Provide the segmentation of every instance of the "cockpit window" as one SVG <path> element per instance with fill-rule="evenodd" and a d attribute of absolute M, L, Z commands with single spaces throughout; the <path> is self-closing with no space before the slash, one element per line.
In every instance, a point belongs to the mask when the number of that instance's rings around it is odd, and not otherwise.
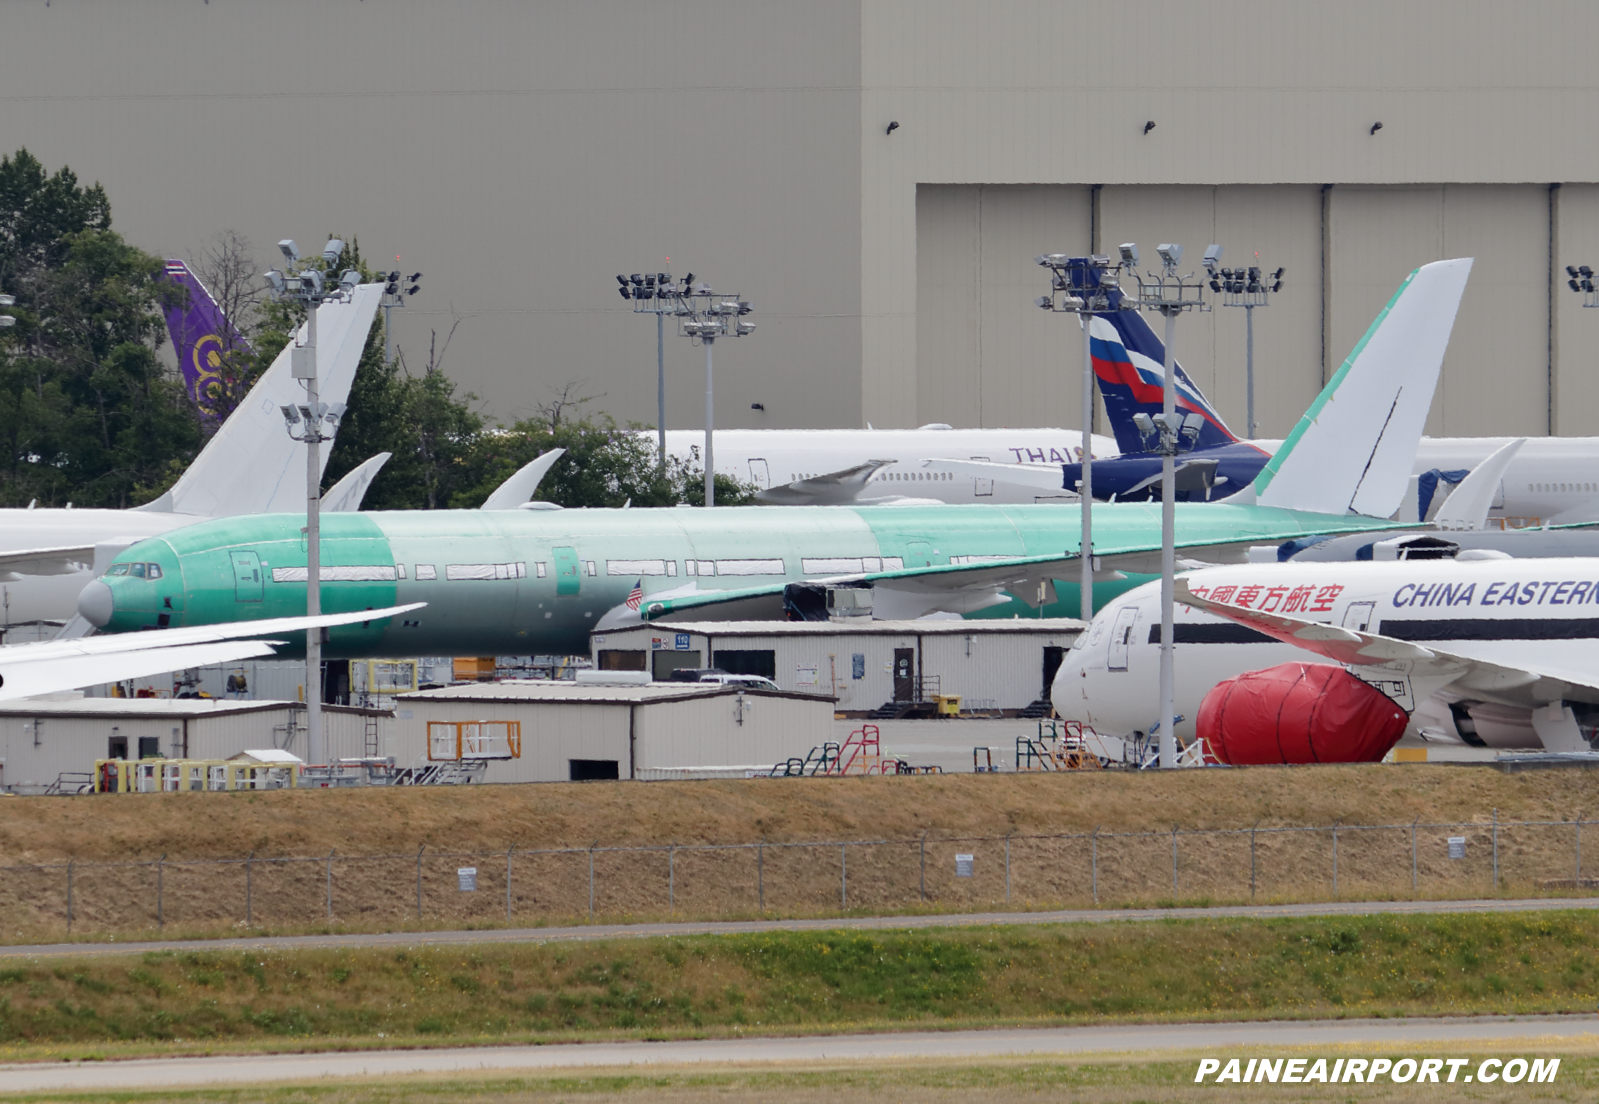
<path fill-rule="evenodd" d="M 159 564 L 151 563 L 147 565 L 147 577 L 150 579 L 157 579 L 162 578 L 162 570 Z"/>
<path fill-rule="evenodd" d="M 139 578 L 146 578 L 146 564 L 142 563 L 137 563 L 132 565 L 129 573 L 132 577 Z"/>
<path fill-rule="evenodd" d="M 145 579 L 160 579 L 164 576 L 160 565 L 153 563 L 119 563 L 111 566 L 106 575 L 111 576 L 128 576 Z"/>
<path fill-rule="evenodd" d="M 112 566 L 108 574 L 114 576 L 118 576 L 127 575 L 131 565 L 124 563 L 117 563 Z"/>

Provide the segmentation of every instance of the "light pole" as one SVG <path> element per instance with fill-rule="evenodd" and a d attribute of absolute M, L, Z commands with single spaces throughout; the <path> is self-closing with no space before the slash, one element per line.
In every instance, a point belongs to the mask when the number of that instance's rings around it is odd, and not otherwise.
<path fill-rule="evenodd" d="M 1589 265 L 1573 266 L 1567 265 L 1566 269 L 1568 276 L 1568 285 L 1572 291 L 1582 294 L 1584 298 L 1582 304 L 1585 309 L 1599 307 L 1599 294 L 1596 290 L 1593 268 Z M 0 305 L 9 305 L 1 301 Z"/>
<path fill-rule="evenodd" d="M 706 357 L 706 393 L 704 464 L 704 494 L 706 507 L 714 506 L 714 457 L 713 448 L 714 396 L 713 349 L 717 337 L 745 337 L 755 330 L 757 324 L 743 320 L 752 310 L 751 304 L 737 295 L 718 294 L 707 284 L 692 285 L 691 278 L 686 278 L 681 285 L 669 286 L 666 294 L 673 304 L 672 314 L 679 319 L 679 333 L 704 345 Z"/>
<path fill-rule="evenodd" d="M 392 330 L 392 309 L 405 307 L 407 296 L 413 296 L 420 291 L 418 282 L 423 274 L 414 273 L 404 281 L 412 286 L 401 290 L 401 274 L 399 270 L 391 270 L 384 279 L 385 285 L 379 306 L 383 309 L 385 321 L 384 335 L 385 341 L 384 360 L 385 366 L 393 362 L 392 349 L 393 341 Z"/>
<path fill-rule="evenodd" d="M 1043 309 L 1061 313 L 1073 313 L 1079 317 L 1083 334 L 1081 475 L 1079 490 L 1081 518 L 1080 558 L 1080 618 L 1087 623 L 1093 618 L 1092 491 L 1092 434 L 1094 383 L 1091 347 L 1091 320 L 1094 315 L 1128 309 L 1120 292 L 1119 280 L 1121 264 L 1112 265 L 1109 256 L 1072 257 L 1062 254 L 1049 254 L 1036 257 L 1036 263 L 1051 270 L 1051 295 L 1038 297 L 1034 303 Z"/>
<path fill-rule="evenodd" d="M 1206 267 L 1210 276 L 1209 285 L 1213 293 L 1223 295 L 1223 305 L 1244 308 L 1246 313 L 1246 435 L 1251 440 L 1258 436 L 1254 407 L 1253 340 L 1253 309 L 1269 305 L 1269 294 L 1280 291 L 1285 269 L 1279 266 L 1271 276 L 1264 276 L 1259 265 L 1236 269 L 1216 267 L 1220 252 L 1219 248 L 1214 256 L 1207 252 Z"/>
<path fill-rule="evenodd" d="M 1175 324 L 1179 315 L 1190 310 L 1209 310 L 1203 300 L 1203 284 L 1191 273 L 1183 277 L 1176 272 L 1184 250 L 1177 244 L 1160 244 L 1157 250 L 1163 264 L 1160 273 L 1138 273 L 1138 248 L 1131 242 L 1120 246 L 1123 265 L 1132 272 L 1138 286 L 1138 306 L 1159 312 L 1164 318 L 1163 413 L 1156 419 L 1140 413 L 1134 420 L 1145 439 L 1154 438 L 1154 450 L 1161 456 L 1162 544 L 1160 681 L 1161 713 L 1159 724 L 1160 768 L 1176 766 L 1174 694 L 1175 464 L 1176 455 L 1191 448 L 1204 422 L 1200 414 L 1178 415 L 1175 409 L 1174 365 Z M 1221 246 L 1211 245 L 1205 253 L 1208 262 L 1220 256 Z"/>
<path fill-rule="evenodd" d="M 664 475 L 666 464 L 664 355 L 664 315 L 677 313 L 672 278 L 668 272 L 649 274 L 618 275 L 619 291 L 623 298 L 631 302 L 634 312 L 655 314 L 657 322 L 658 397 L 658 468 Z M 692 286 L 693 273 L 689 273 L 682 282 L 685 288 Z"/>
<path fill-rule="evenodd" d="M 295 345 L 291 352 L 292 376 L 305 382 L 307 402 L 299 406 L 287 405 L 281 408 L 290 438 L 307 444 L 307 617 L 321 615 L 319 527 L 321 466 L 320 444 L 332 441 L 346 404 L 326 404 L 319 402 L 317 368 L 317 314 L 323 301 L 345 301 L 360 281 L 360 273 L 354 269 L 346 270 L 336 287 L 326 287 L 322 271 L 301 264 L 295 241 L 288 239 L 278 242 L 285 259 L 285 270 L 271 270 L 264 275 L 275 298 L 304 304 L 307 316 L 305 345 Z M 321 628 L 312 628 L 306 633 L 307 762 L 317 765 L 325 757 L 321 721 Z M 321 256 L 327 267 L 335 264 L 345 249 L 342 240 L 329 239 Z"/>

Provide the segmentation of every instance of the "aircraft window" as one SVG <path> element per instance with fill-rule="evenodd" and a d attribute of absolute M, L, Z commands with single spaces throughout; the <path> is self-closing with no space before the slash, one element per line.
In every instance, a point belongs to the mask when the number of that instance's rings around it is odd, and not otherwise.
<path fill-rule="evenodd" d="M 524 563 L 512 563 L 480 564 L 454 564 L 446 566 L 446 579 L 454 581 L 485 580 L 506 580 L 526 577 L 526 568 Z"/>
<path fill-rule="evenodd" d="M 358 582 L 395 581 L 398 574 L 397 568 L 385 565 L 323 565 L 319 572 L 321 582 Z M 272 581 L 277 582 L 305 582 L 308 578 L 308 567 L 281 567 L 272 569 Z"/>
<path fill-rule="evenodd" d="M 534 563 L 537 578 L 545 578 L 547 573 L 547 567 L 546 562 L 540 561 Z"/>
<path fill-rule="evenodd" d="M 862 559 L 862 567 L 865 572 L 877 572 L 883 570 L 883 562 L 881 558 L 875 557 L 867 557 Z"/>
<path fill-rule="evenodd" d="M 399 580 L 406 579 L 406 570 L 404 564 L 395 564 L 396 578 Z"/>
<path fill-rule="evenodd" d="M 591 560 L 586 562 L 587 574 L 589 577 L 593 577 L 597 575 L 596 562 Z"/>
<path fill-rule="evenodd" d="M 137 578 L 146 578 L 146 565 L 142 563 L 131 564 L 130 573 L 131 576 Z"/>
<path fill-rule="evenodd" d="M 417 564 L 415 570 L 415 578 L 419 581 L 436 580 L 437 574 L 435 566 L 428 564 Z"/>
<path fill-rule="evenodd" d="M 131 565 L 126 563 L 113 564 L 108 574 L 114 576 L 120 576 L 127 575 Z"/>
<path fill-rule="evenodd" d="M 667 575 L 670 577 L 675 577 L 677 573 L 677 562 L 674 560 L 669 560 L 666 565 L 667 569 Z"/>
<path fill-rule="evenodd" d="M 835 558 L 802 558 L 802 572 L 807 573 L 851 573 L 863 571 L 863 561 L 859 558 Z"/>
<path fill-rule="evenodd" d="M 884 557 L 882 570 L 902 570 L 904 567 L 902 557 Z"/>
<path fill-rule="evenodd" d="M 162 568 L 157 564 L 152 563 L 147 565 L 147 577 L 151 579 L 158 579 L 163 577 Z"/>
<path fill-rule="evenodd" d="M 638 576 L 643 575 L 662 576 L 667 574 L 665 560 L 619 560 L 607 560 L 607 574 L 611 576 Z"/>
<path fill-rule="evenodd" d="M 689 576 L 716 576 L 716 566 L 715 561 L 705 560 L 685 560 L 685 574 Z"/>
<path fill-rule="evenodd" d="M 740 559 L 716 561 L 718 575 L 729 576 L 770 575 L 781 575 L 785 573 L 784 563 L 782 559 Z"/>

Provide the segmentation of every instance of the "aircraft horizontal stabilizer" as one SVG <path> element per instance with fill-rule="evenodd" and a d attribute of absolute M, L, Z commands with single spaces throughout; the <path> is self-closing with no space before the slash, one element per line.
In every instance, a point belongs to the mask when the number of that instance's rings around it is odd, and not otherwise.
<path fill-rule="evenodd" d="M 1175 601 L 1225 618 L 1339 664 L 1364 669 L 1356 672 L 1381 687 L 1385 676 L 1408 679 L 1417 702 L 1446 687 L 1476 699 L 1530 708 L 1560 701 L 1574 687 L 1583 699 L 1599 694 L 1599 681 L 1585 655 L 1572 654 L 1569 663 L 1553 664 L 1542 658 L 1532 662 L 1502 662 L 1483 655 L 1464 654 L 1473 646 L 1456 643 L 1451 651 L 1386 636 L 1212 601 L 1191 591 L 1185 578 L 1176 579 Z M 1525 643 L 1503 642 L 1507 658 L 1512 651 L 1526 654 Z"/>

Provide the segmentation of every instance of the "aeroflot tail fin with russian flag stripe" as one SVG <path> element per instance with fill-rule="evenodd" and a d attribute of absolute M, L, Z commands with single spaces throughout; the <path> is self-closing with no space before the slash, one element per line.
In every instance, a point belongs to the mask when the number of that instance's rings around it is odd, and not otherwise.
<path fill-rule="evenodd" d="M 1458 308 L 1472 265 L 1472 258 L 1438 261 L 1419 268 L 1406 279 L 1283 444 L 1257 475 L 1253 488 L 1259 504 L 1327 513 L 1390 517 L 1398 510 L 1407 488 Z"/>
<path fill-rule="evenodd" d="M 1124 310 L 1091 317 L 1091 353 L 1095 374 L 1120 451 L 1123 455 L 1145 453 L 1150 448 L 1133 424 L 1136 413 L 1158 414 L 1162 413 L 1165 347 L 1137 310 Z M 1200 414 L 1205 422 L 1194 447 L 1202 450 L 1236 443 L 1237 439 L 1178 362 L 1174 369 L 1177 411 Z"/>

